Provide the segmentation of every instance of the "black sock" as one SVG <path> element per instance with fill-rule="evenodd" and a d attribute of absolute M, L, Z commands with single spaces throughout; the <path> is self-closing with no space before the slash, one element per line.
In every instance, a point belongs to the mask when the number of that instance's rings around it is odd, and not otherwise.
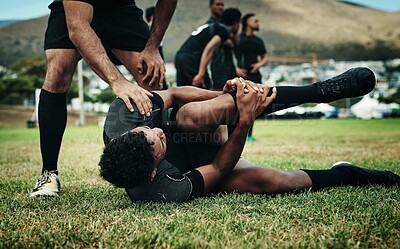
<path fill-rule="evenodd" d="M 322 170 L 308 170 L 300 169 L 303 171 L 307 173 L 311 179 L 312 183 L 312 189 L 315 191 L 320 190 L 325 188 L 343 186 L 348 186 L 350 185 L 355 186 L 356 184 L 355 179 L 352 174 L 349 174 L 349 172 L 343 171 L 336 168 L 332 168 L 334 169 Z"/>
<path fill-rule="evenodd" d="M 318 93 L 316 85 L 312 84 L 313 85 L 301 86 L 279 86 L 275 87 L 277 90 L 277 95 L 275 100 L 269 105 L 266 108 L 263 112 L 259 117 L 263 117 L 274 112 L 278 111 L 299 105 L 306 103 L 320 103 L 324 102 L 322 98 Z M 233 131 L 236 126 L 239 116 L 236 111 L 235 117 L 233 123 L 228 125 L 228 134 L 230 135 Z M 236 92 L 231 92 L 229 93 L 234 100 L 236 105 Z M 271 96 L 273 87 L 271 87 L 267 96 Z"/>
<path fill-rule="evenodd" d="M 52 93 L 42 89 L 40 95 L 39 108 L 38 112 L 40 136 L 40 145 L 41 149 L 43 166 L 42 169 L 42 174 L 45 170 L 50 171 L 57 171 L 57 165 L 60 148 L 63 135 L 66 125 L 67 118 L 66 99 L 66 93 Z"/>
<path fill-rule="evenodd" d="M 312 85 L 295 87 L 297 86 L 279 86 L 275 87 L 277 90 L 277 95 L 275 100 L 269 105 L 267 107 L 264 111 L 260 116 L 264 116 L 271 113 L 292 107 L 306 103 L 319 103 L 323 102 L 321 96 L 317 93 L 317 88 L 313 83 Z M 268 96 L 272 94 L 272 88 L 271 86 Z"/>

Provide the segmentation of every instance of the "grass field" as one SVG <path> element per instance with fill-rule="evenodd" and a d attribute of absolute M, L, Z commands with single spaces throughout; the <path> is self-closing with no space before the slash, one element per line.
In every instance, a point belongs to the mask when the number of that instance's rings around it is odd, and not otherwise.
<path fill-rule="evenodd" d="M 123 190 L 112 187 L 100 178 L 97 164 L 102 150 L 101 127 L 67 127 L 61 151 L 59 166 L 63 193 L 57 198 L 29 198 L 28 194 L 35 182 L 41 167 L 38 129 L 14 128 L 0 128 L 0 248 L 30 247 L 35 248 L 55 247 L 70 248 L 106 247 L 121 248 L 129 247 L 186 248 L 400 248 L 400 187 L 384 188 L 378 185 L 360 188 L 344 187 L 316 192 L 307 191 L 294 195 L 263 196 L 231 194 L 222 194 L 206 198 L 200 198 L 184 204 L 160 204 L 132 203 Z M 316 169 L 329 168 L 332 163 L 342 160 L 350 161 L 368 168 L 387 169 L 400 174 L 400 119 L 383 120 L 333 120 L 257 121 L 254 130 L 257 141 L 246 145 L 243 157 L 259 165 L 264 165 L 286 170 L 299 168 Z"/>

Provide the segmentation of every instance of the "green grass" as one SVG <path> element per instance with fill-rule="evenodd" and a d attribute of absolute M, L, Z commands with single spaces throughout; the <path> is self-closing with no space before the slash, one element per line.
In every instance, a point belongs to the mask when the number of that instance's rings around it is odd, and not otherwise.
<path fill-rule="evenodd" d="M 0 129 L 0 248 L 30 247 L 35 248 L 53 247 L 74 248 L 102 247 L 215 248 L 400 248 L 400 188 L 375 186 L 361 188 L 347 187 L 327 190 L 315 193 L 307 191 L 294 195 L 280 195 L 273 197 L 245 194 L 221 194 L 207 198 L 200 198 L 184 204 L 166 204 L 132 203 L 122 189 L 117 189 L 104 182 L 99 176 L 97 164 L 102 150 L 101 129 L 97 127 L 67 127 L 61 151 L 59 167 L 63 193 L 57 198 L 29 198 L 28 194 L 34 184 L 40 170 L 41 162 L 38 129 Z M 351 161 L 367 168 L 388 169 L 400 174 L 400 119 L 383 120 L 314 120 L 292 121 L 257 121 L 253 132 L 258 141 L 246 145 L 243 157 L 257 164 L 286 170 L 302 168 L 315 169 L 329 168 L 333 162 L 341 160 Z"/>

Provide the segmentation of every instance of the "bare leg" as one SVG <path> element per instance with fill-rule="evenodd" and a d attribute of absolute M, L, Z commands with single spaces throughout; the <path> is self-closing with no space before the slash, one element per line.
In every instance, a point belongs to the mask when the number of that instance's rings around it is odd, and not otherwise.
<path fill-rule="evenodd" d="M 226 94 L 216 98 L 204 101 L 187 103 L 179 109 L 176 118 L 178 126 L 182 129 L 188 131 L 204 132 L 207 131 L 214 131 L 219 124 L 235 125 L 235 120 L 237 120 L 239 114 L 236 109 L 235 102 L 235 95 Z M 320 102 L 320 98 L 317 91 L 317 87 L 313 85 L 308 86 L 296 87 L 277 87 L 277 96 L 273 103 L 266 107 L 262 115 L 270 114 L 270 113 L 291 107 L 309 102 Z M 272 89 L 270 89 L 270 94 L 272 93 Z"/>
<path fill-rule="evenodd" d="M 43 87 L 44 90 L 54 93 L 63 93 L 67 92 L 71 84 L 72 78 L 75 71 L 78 60 L 81 58 L 77 50 L 73 49 L 50 49 L 45 51 L 47 62 L 47 69 L 45 81 Z"/>
<path fill-rule="evenodd" d="M 80 57 L 79 53 L 73 49 L 52 49 L 46 50 L 47 66 L 48 67 L 44 84 L 40 97 L 39 106 L 39 117 L 40 141 L 43 165 L 42 171 L 55 171 L 58 167 L 57 165 L 59 152 L 63 135 L 65 129 L 67 117 L 66 106 L 66 94 L 71 84 L 72 77 L 75 71 L 76 65 Z"/>
<path fill-rule="evenodd" d="M 285 172 L 271 168 L 256 166 L 248 161 L 241 158 L 230 175 L 226 177 L 218 187 L 217 191 L 226 192 L 251 193 L 256 194 L 275 194 L 299 191 L 300 190 L 308 189 L 312 187 L 312 183 L 308 174 L 301 170 L 296 170 Z"/>
<path fill-rule="evenodd" d="M 361 96 L 371 91 L 375 86 L 376 80 L 373 72 L 367 68 L 354 68 L 328 80 L 316 83 L 311 85 L 298 87 L 282 86 L 276 87 L 277 91 L 276 99 L 268 106 L 260 116 L 262 116 L 284 109 L 306 103 L 326 103 L 331 101 L 349 97 Z M 204 131 L 208 128 L 210 132 L 219 124 L 227 124 L 228 120 L 230 125 L 235 125 L 233 122 L 238 114 L 236 113 L 233 99 L 216 98 L 214 101 L 193 102 L 185 105 L 177 117 L 178 124 L 183 129 L 195 131 Z M 235 94 L 230 97 L 235 97 Z"/>
<path fill-rule="evenodd" d="M 215 131 L 220 124 L 231 124 L 235 118 L 236 112 L 236 108 L 234 100 L 231 95 L 225 94 L 216 98 L 204 101 L 188 103 L 181 107 L 177 113 L 176 118 L 177 124 L 182 130 L 194 132 L 200 132 Z"/>
<path fill-rule="evenodd" d="M 150 91 L 155 90 L 159 90 L 163 86 L 160 86 L 156 84 L 152 87 L 150 87 L 146 84 L 143 83 L 142 79 L 145 74 L 140 74 L 137 68 L 137 64 L 139 60 L 139 52 L 130 51 L 126 51 L 118 49 L 111 49 L 114 54 L 123 64 L 132 75 L 135 79 L 139 86 L 140 86 Z"/>

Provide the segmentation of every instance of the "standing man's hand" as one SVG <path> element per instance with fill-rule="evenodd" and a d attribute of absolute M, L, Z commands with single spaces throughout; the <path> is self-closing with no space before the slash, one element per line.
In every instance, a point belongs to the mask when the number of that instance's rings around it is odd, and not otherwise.
<path fill-rule="evenodd" d="M 155 12 L 148 40 L 144 49 L 140 54 L 139 59 L 137 66 L 138 71 L 143 75 L 142 82 L 150 87 L 154 89 L 160 89 L 163 83 L 165 75 L 165 66 L 160 54 L 158 50 L 160 46 L 163 37 L 172 17 L 174 12 L 176 8 L 177 0 L 158 0 L 155 7 Z"/>
<path fill-rule="evenodd" d="M 238 77 L 246 77 L 247 73 L 247 70 L 239 67 L 237 67 L 235 68 L 236 74 Z"/>
<path fill-rule="evenodd" d="M 149 48 L 146 47 L 139 55 L 139 60 L 137 66 L 139 73 L 143 76 L 142 80 L 143 84 L 148 84 L 153 90 L 161 89 L 162 87 L 166 69 L 165 68 L 164 62 L 158 50 L 159 49 Z"/>
<path fill-rule="evenodd" d="M 133 107 L 130 101 L 132 99 L 138 109 L 139 113 L 143 115 L 150 116 L 152 109 L 152 104 L 149 98 L 154 96 L 151 93 L 139 86 L 131 83 L 127 81 L 123 82 L 125 83 L 120 82 L 112 85 L 112 88 L 117 97 L 118 97 L 124 101 L 128 109 L 132 112 L 134 111 Z"/>
<path fill-rule="evenodd" d="M 193 78 L 192 82 L 192 86 L 207 88 L 206 87 L 204 79 L 204 76 L 200 74 L 198 74 Z"/>
<path fill-rule="evenodd" d="M 252 64 L 251 67 L 250 73 L 252 74 L 256 74 L 255 73 L 259 72 L 259 70 L 263 65 L 259 63 L 254 63 L 256 64 Z"/>

